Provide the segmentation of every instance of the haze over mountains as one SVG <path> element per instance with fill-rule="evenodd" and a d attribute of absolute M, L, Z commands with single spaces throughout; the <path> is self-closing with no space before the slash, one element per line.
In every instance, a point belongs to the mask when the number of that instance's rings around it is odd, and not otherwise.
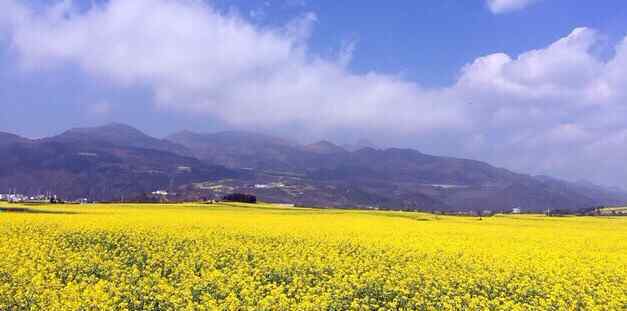
<path fill-rule="evenodd" d="M 262 200 L 313 206 L 358 207 L 434 210 L 506 210 L 514 208 L 537 211 L 549 208 L 574 209 L 627 202 L 627 194 L 617 189 L 609 189 L 583 182 L 575 183 L 544 176 L 532 176 L 516 173 L 478 161 L 428 155 L 415 150 L 394 148 L 378 149 L 365 141 L 353 146 L 342 147 L 326 141 L 303 145 L 283 139 L 255 133 L 232 131 L 204 134 L 183 131 L 161 139 L 151 137 L 132 127 L 121 124 L 111 124 L 99 127 L 71 129 L 59 135 L 42 139 L 32 140 L 0 132 L 0 193 L 12 189 L 31 194 L 49 190 L 68 199 L 85 197 L 94 200 L 142 199 L 148 193 L 161 189 L 178 194 L 170 199 L 178 200 L 217 197 L 230 192 L 254 193 Z"/>

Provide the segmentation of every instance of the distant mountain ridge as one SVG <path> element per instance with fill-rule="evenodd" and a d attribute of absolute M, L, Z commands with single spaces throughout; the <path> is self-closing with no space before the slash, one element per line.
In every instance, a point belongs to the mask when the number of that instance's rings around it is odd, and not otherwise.
<path fill-rule="evenodd" d="M 345 144 L 341 146 L 344 149 L 348 151 L 356 151 L 365 148 L 379 149 L 380 148 L 370 141 L 364 138 L 358 140 L 355 144 Z"/>
<path fill-rule="evenodd" d="M 310 144 L 303 147 L 305 150 L 311 152 L 321 154 L 330 154 L 343 153 L 348 151 L 342 147 L 339 146 L 326 140 L 324 140 L 316 143 Z"/>
<path fill-rule="evenodd" d="M 28 194 L 36 194 L 44 192 L 52 192 L 69 199 L 88 198 L 95 200 L 115 200 L 141 198 L 148 193 L 159 189 L 174 190 L 181 185 L 208 180 L 239 176 L 239 172 L 214 165 L 209 165 L 190 156 L 182 156 L 190 151 L 171 142 L 152 138 L 131 127 L 117 124 L 111 124 L 101 127 L 73 129 L 67 131 L 60 135 L 36 140 L 18 139 L 5 135 L 0 135 L 0 193 L 12 189 Z"/>
<path fill-rule="evenodd" d="M 266 135 L 248 132 L 230 131 L 206 134 L 183 131 L 159 140 L 127 125 L 113 123 L 104 126 L 71 129 L 57 136 L 34 140 L 7 133 L 0 134 L 0 193 L 10 188 L 29 193 L 51 191 L 69 198 L 86 197 L 97 200 L 118 200 L 122 198 L 140 198 L 155 190 L 164 189 L 178 194 L 180 200 L 204 197 L 218 197 L 229 192 L 255 193 L 260 200 L 318 206 L 435 210 L 510 210 L 517 207 L 527 211 L 539 211 L 547 209 L 574 209 L 603 205 L 613 205 L 627 202 L 627 193 L 582 182 L 568 182 L 546 176 L 532 176 L 513 172 L 474 160 L 428 155 L 412 149 L 363 147 L 356 149 L 341 147 L 327 140 L 305 145 Z"/>
<path fill-rule="evenodd" d="M 395 148 L 381 149 L 366 147 L 351 151 L 327 141 L 306 145 L 287 143 L 280 139 L 262 135 L 247 133 L 243 141 L 240 136 L 231 134 L 228 139 L 216 141 L 215 137 L 223 137 L 224 133 L 200 134 L 185 132 L 167 138 L 187 147 L 200 159 L 208 163 L 224 165 L 231 167 L 246 167 L 256 170 L 258 182 L 286 180 L 305 189 L 311 187 L 323 189 L 331 187 L 346 188 L 346 192 L 354 191 L 364 197 L 370 196 L 370 202 L 340 198 L 345 201 L 362 206 L 377 206 L 407 208 L 464 210 L 473 209 L 484 209 L 499 210 L 517 208 L 537 211 L 552 208 L 574 209 L 606 204 L 614 204 L 627 201 L 627 194 L 598 187 L 594 189 L 556 179 L 541 178 L 512 172 L 502 168 L 497 168 L 483 162 L 464 159 L 427 155 L 415 150 Z M 310 194 L 295 195 L 291 194 L 266 194 L 262 191 L 256 191 L 273 199 L 297 202 Z M 211 156 L 207 157 L 200 146 L 211 149 Z M 305 204 L 315 202 L 314 197 L 301 202 Z M 335 206 L 335 201 L 327 200 L 323 204 Z M 316 190 L 322 197 L 325 190 Z"/>
<path fill-rule="evenodd" d="M 24 143 L 30 141 L 29 139 L 13 134 L 4 132 L 0 132 L 0 145 L 6 145 L 16 143 Z"/>
<path fill-rule="evenodd" d="M 183 156 L 192 157 L 192 152 L 183 146 L 164 139 L 158 139 L 147 135 L 137 129 L 127 125 L 119 123 L 111 123 L 106 125 L 97 127 L 75 128 L 68 130 L 59 135 L 48 138 L 44 140 L 60 142 L 102 143 L 109 144 L 116 146 L 121 146 L 146 149 L 152 149 L 172 153 Z"/>
<path fill-rule="evenodd" d="M 188 131 L 182 131 L 166 137 L 166 139 L 186 147 L 199 159 L 211 163 L 222 165 L 233 168 L 254 168 L 252 169 L 265 168 L 278 169 L 291 168 L 290 163 L 286 162 L 286 157 L 299 148 L 297 144 L 286 140 L 266 135 L 240 131 L 229 131 L 207 134 L 201 134 Z"/>

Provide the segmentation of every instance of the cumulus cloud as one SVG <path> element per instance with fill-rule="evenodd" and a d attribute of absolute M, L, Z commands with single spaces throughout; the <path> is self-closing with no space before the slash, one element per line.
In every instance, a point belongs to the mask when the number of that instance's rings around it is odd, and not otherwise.
<path fill-rule="evenodd" d="M 513 59 L 508 55 L 499 53 L 481 57 L 463 68 L 461 77 L 456 86 L 463 93 L 473 93 L 469 96 L 480 97 L 482 93 L 492 97 L 495 93 L 511 99 L 532 101 L 539 98 L 544 105 L 550 102 L 565 103 L 598 103 L 600 98 L 595 93 L 609 68 L 614 66 L 605 64 L 590 52 L 598 40 L 598 34 L 594 30 L 586 28 L 577 28 L 569 35 L 559 40 L 545 48 L 526 52 Z"/>
<path fill-rule="evenodd" d="M 506 13 L 522 9 L 528 6 L 537 1 L 538 0 L 486 0 L 486 3 L 491 12 L 495 14 L 499 14 Z"/>
<path fill-rule="evenodd" d="M 0 29 L 8 37 L 23 69 L 31 71 L 48 70 L 68 65 L 80 68 L 86 75 L 118 84 L 122 88 L 143 88 L 153 91 L 155 105 L 161 109 L 191 113 L 199 118 L 210 116 L 237 127 L 297 128 L 301 134 L 310 131 L 366 131 L 384 143 L 391 137 L 405 137 L 404 143 L 432 142 L 441 148 L 427 151 L 473 157 L 518 170 L 535 173 L 552 173 L 571 178 L 587 177 L 596 181 L 625 184 L 627 172 L 620 173 L 627 149 L 627 127 L 625 123 L 627 91 L 627 38 L 617 45 L 615 54 L 608 60 L 594 54 L 602 36 L 590 28 L 578 28 L 547 46 L 515 55 L 497 53 L 479 57 L 462 68 L 456 82 L 448 87 L 426 88 L 398 76 L 373 72 L 358 74 L 351 72 L 349 64 L 356 45 L 352 42 L 338 48 L 339 54 L 328 59 L 318 56 L 309 49 L 308 41 L 318 19 L 313 12 L 296 18 L 282 27 L 270 28 L 253 24 L 241 16 L 220 12 L 202 2 L 189 0 L 113 0 L 79 11 L 66 1 L 42 10 L 34 10 L 15 1 L 1 0 Z M 489 1 L 497 12 L 523 6 L 529 1 Z M 443 132 L 449 141 L 442 142 Z"/>
<path fill-rule="evenodd" d="M 237 15 L 226 15 L 205 4 L 195 1 L 140 0 L 132 1 L 113 0 L 105 4 L 95 5 L 86 12 L 78 13 L 70 7 L 57 5 L 42 13 L 20 8 L 26 16 L 11 22 L 12 43 L 21 56 L 23 67 L 37 69 L 64 64 L 77 65 L 90 75 L 114 81 L 124 86 L 147 86 L 154 91 L 155 101 L 160 107 L 215 115 L 229 123 L 237 125 L 255 125 L 260 122 L 272 127 L 286 122 L 302 124 L 307 127 L 329 127 L 352 126 L 368 122 L 375 127 L 389 127 L 394 124 L 411 130 L 461 126 L 464 122 L 452 103 L 435 104 L 433 93 L 396 77 L 374 73 L 354 75 L 345 68 L 351 52 L 350 46 L 336 59 L 323 59 L 308 52 L 307 41 L 317 19 L 315 14 L 308 13 L 277 29 L 260 29 Z"/>
<path fill-rule="evenodd" d="M 476 130 L 482 133 L 500 133 L 498 142 L 492 141 L 490 145 L 478 152 L 482 158 L 490 158 L 511 167 L 520 167 L 528 171 L 559 171 L 560 175 L 575 178 L 587 177 L 599 181 L 605 180 L 624 185 L 625 174 L 612 173 L 609 167 L 620 162 L 627 149 L 627 140 L 624 134 L 627 108 L 624 100 L 627 94 L 627 73 L 624 69 L 627 52 L 624 41 L 618 45 L 614 56 L 608 60 L 604 60 L 593 53 L 601 38 L 595 30 L 579 27 L 563 38 L 544 48 L 526 52 L 514 58 L 508 55 L 499 53 L 481 57 L 462 69 L 460 78 L 452 88 L 461 98 L 476 103 L 476 108 L 469 117 L 480 122 Z M 608 169 L 595 169 L 602 164 Z"/>

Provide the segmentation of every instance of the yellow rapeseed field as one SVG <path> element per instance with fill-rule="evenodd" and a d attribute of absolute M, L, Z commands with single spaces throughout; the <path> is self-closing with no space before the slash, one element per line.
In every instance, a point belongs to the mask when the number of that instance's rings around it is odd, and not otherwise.
<path fill-rule="evenodd" d="M 415 213 L 299 209 L 270 206 L 180 204 L 176 205 L 130 205 L 37 206 L 32 213 L 0 212 L 0 310 L 481 310 L 627 310 L 627 218 L 516 216 L 500 216 L 480 219 L 469 217 L 446 217 Z"/>

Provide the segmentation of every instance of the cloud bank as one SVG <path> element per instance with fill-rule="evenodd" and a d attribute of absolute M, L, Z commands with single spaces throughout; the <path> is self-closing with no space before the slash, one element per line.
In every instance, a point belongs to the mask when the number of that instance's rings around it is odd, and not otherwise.
<path fill-rule="evenodd" d="M 501 14 L 523 9 L 537 1 L 538 0 L 486 0 L 486 3 L 491 12 L 495 14 Z"/>
<path fill-rule="evenodd" d="M 464 122 L 452 103 L 437 104 L 433 97 L 438 95 L 396 77 L 374 73 L 353 75 L 345 68 L 351 49 L 338 54 L 336 59 L 322 59 L 308 52 L 307 39 L 316 20 L 315 14 L 310 13 L 296 19 L 279 29 L 259 29 L 238 16 L 223 14 L 197 1 L 136 0 L 130 1 L 113 0 L 102 6 L 96 6 L 83 14 L 62 3 L 43 13 L 36 13 L 15 5 L 23 17 L 9 19 L 14 48 L 19 52 L 24 68 L 37 69 L 66 64 L 76 65 L 95 77 L 112 80 L 123 86 L 149 86 L 154 92 L 156 103 L 161 107 L 216 115 L 228 123 L 236 125 L 249 125 L 261 122 L 271 126 L 289 122 L 315 127 L 335 127 L 368 123 L 374 127 L 388 128 L 392 125 L 411 130 L 456 126 Z"/>
<path fill-rule="evenodd" d="M 457 81 L 448 87 L 426 88 L 397 76 L 372 72 L 361 74 L 352 73 L 349 64 L 354 46 L 340 49 L 335 57 L 323 58 L 309 50 L 308 41 L 317 19 L 314 13 L 304 14 L 282 27 L 269 28 L 256 25 L 237 15 L 221 12 L 199 1 L 147 0 L 124 1 L 114 0 L 81 11 L 65 1 L 38 11 L 10 0 L 2 0 L 0 14 L 0 29 L 17 55 L 24 70 L 34 72 L 75 65 L 91 78 L 114 83 L 123 88 L 146 88 L 152 91 L 155 105 L 161 109 L 217 118 L 235 127 L 295 128 L 302 132 L 360 131 L 374 135 L 382 142 L 388 137 L 410 137 L 406 144 L 438 141 L 444 148 L 430 151 L 474 157 L 527 172 L 547 172 L 571 178 L 583 178 L 625 185 L 627 174 L 622 167 L 627 151 L 626 97 L 627 93 L 627 39 L 617 44 L 614 55 L 605 60 L 594 53 L 602 35 L 590 28 L 578 28 L 550 45 L 515 56 L 497 53 L 480 57 L 461 68 Z M 522 7 L 530 1 L 489 1 L 490 8 L 497 13 Z"/>

